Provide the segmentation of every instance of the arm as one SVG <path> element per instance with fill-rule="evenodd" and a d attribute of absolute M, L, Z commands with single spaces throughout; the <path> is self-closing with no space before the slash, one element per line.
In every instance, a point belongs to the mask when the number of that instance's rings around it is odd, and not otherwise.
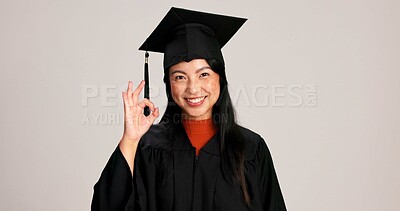
<path fill-rule="evenodd" d="M 134 163 L 136 152 L 138 146 L 138 142 L 140 142 L 135 140 L 132 141 L 122 138 L 119 144 L 119 148 L 122 154 L 126 160 L 129 166 L 130 172 L 131 170 L 131 175 L 133 175 Z"/>
<path fill-rule="evenodd" d="M 159 115 L 159 111 L 149 99 L 143 99 L 140 103 L 138 99 L 139 95 L 145 84 L 143 80 L 136 89 L 132 93 L 132 83 L 133 82 L 129 81 L 127 91 L 122 93 L 124 105 L 124 133 L 119 145 L 120 150 L 128 163 L 132 175 L 133 175 L 134 163 L 136 152 L 137 147 L 140 139 L 149 129 L 153 122 L 157 119 Z M 148 106 L 152 112 L 149 116 L 144 116 L 143 111 L 146 106 Z"/>
<path fill-rule="evenodd" d="M 94 192 L 91 207 L 92 211 L 96 210 L 101 211 L 116 211 L 123 210 L 127 207 L 133 207 L 137 196 L 133 183 L 133 175 L 134 163 L 139 142 L 142 136 L 148 131 L 150 127 L 159 115 L 158 108 L 155 108 L 152 102 L 147 99 L 144 99 L 139 102 L 138 97 L 144 86 L 144 82 L 143 80 L 133 93 L 132 90 L 132 82 L 129 82 L 127 92 L 122 93 L 124 105 L 124 133 L 119 145 L 112 155 L 102 173 L 99 180 L 94 187 Z M 146 106 L 148 106 L 152 112 L 149 116 L 144 116 L 143 111 Z"/>
<path fill-rule="evenodd" d="M 129 166 L 126 161 L 119 148 L 117 147 L 111 156 L 106 165 L 98 181 L 94 187 L 94 192 L 91 205 L 91 211 L 115 211 L 124 210 L 127 203 L 130 197 L 134 197 L 133 184 L 131 173 Z"/>

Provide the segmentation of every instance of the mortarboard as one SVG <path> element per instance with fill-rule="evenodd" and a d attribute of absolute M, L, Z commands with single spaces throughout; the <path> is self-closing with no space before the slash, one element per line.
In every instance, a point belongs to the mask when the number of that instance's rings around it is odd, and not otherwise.
<path fill-rule="evenodd" d="M 145 90 L 144 92 L 145 98 L 149 99 L 148 59 L 148 51 L 162 53 L 164 53 L 164 70 L 182 61 L 190 62 L 193 59 L 215 59 L 224 64 L 221 48 L 228 42 L 244 23 L 248 19 L 242 18 L 208 13 L 172 7 L 166 15 L 155 29 L 141 46 L 139 50 L 146 51 L 145 56 Z M 149 115 L 149 110 L 145 109 L 145 115 Z"/>

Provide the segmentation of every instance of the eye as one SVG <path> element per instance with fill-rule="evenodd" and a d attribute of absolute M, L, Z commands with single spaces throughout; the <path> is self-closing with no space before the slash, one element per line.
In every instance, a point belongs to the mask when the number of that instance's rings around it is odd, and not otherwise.
<path fill-rule="evenodd" d="M 205 77 L 209 76 L 209 73 L 205 72 L 203 73 L 201 73 L 200 77 Z"/>
<path fill-rule="evenodd" d="M 175 75 L 175 80 L 181 80 L 185 79 L 185 77 L 181 75 L 177 75 L 176 77 Z"/>

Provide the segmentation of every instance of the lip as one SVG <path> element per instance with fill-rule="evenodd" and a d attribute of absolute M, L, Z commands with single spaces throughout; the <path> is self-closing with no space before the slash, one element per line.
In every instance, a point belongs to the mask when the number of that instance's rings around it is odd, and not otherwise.
<path fill-rule="evenodd" d="M 202 96 L 204 97 L 188 98 L 184 98 L 186 103 L 191 106 L 198 106 L 202 105 L 207 97 L 208 96 Z"/>

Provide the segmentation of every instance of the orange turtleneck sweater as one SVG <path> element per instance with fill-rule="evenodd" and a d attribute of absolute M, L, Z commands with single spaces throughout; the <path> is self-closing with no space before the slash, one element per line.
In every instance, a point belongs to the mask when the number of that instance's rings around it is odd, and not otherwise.
<path fill-rule="evenodd" d="M 196 155 L 198 155 L 201 148 L 207 144 L 210 139 L 214 136 L 217 131 L 217 129 L 214 124 L 212 118 L 204 120 L 189 120 L 183 119 L 182 123 L 189 138 L 192 145 L 192 146 L 196 148 Z"/>

